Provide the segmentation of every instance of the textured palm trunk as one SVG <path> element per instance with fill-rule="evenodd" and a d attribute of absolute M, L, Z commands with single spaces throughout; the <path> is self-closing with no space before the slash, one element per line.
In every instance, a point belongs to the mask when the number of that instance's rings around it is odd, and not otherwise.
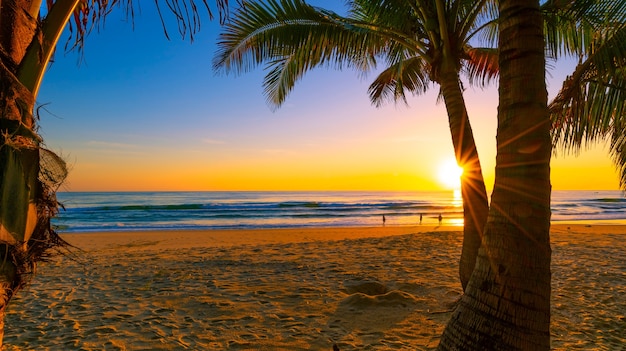
<path fill-rule="evenodd" d="M 4 313 L 10 300 L 23 284 L 23 276 L 32 266 L 29 262 L 30 257 L 28 242 L 38 224 L 41 209 L 37 204 L 37 199 L 41 197 L 42 188 L 38 179 L 39 169 L 39 139 L 33 131 L 34 123 L 32 113 L 34 105 L 34 95 L 22 85 L 16 75 L 20 63 L 34 36 L 37 26 L 37 20 L 33 14 L 33 7 L 39 8 L 38 2 L 23 0 L 2 0 L 0 10 L 0 73 L 0 346 L 4 332 Z"/>
<path fill-rule="evenodd" d="M 550 259 L 551 253 L 549 239 L 550 217 L 550 176 L 549 165 L 551 149 L 545 80 L 545 62 L 541 15 L 538 0 L 502 0 L 500 4 L 500 76 L 498 121 L 496 178 L 489 215 L 476 265 L 466 290 L 443 333 L 438 350 L 550 350 Z"/>
<path fill-rule="evenodd" d="M 41 196 L 41 186 L 38 179 L 39 169 L 39 162 L 38 139 L 28 126 L 32 124 L 32 117 L 28 111 L 32 111 L 32 94 L 24 89 L 20 89 L 20 84 L 4 85 L 12 80 L 6 76 L 11 73 L 3 70 L 0 79 L 3 85 L 0 92 L 0 178 L 0 317 L 3 317 L 6 307 L 10 300 L 23 284 L 21 277 L 25 273 L 24 268 L 28 267 L 28 242 L 38 223 L 38 208 L 36 199 Z M 27 263 L 24 266 L 16 262 Z M 0 329 L 1 337 L 4 329 Z M 0 327 L 4 327 L 2 321 Z"/>
<path fill-rule="evenodd" d="M 459 270 L 460 280 L 464 291 L 473 271 L 481 242 L 482 234 L 487 220 L 488 208 L 488 199 L 478 153 L 470 124 L 466 107 L 459 81 L 458 73 L 451 72 L 441 76 L 440 83 L 448 115 L 451 134 L 457 163 L 464 168 L 464 172 L 461 181 L 461 189 L 463 202 L 464 218 L 463 242 Z"/>

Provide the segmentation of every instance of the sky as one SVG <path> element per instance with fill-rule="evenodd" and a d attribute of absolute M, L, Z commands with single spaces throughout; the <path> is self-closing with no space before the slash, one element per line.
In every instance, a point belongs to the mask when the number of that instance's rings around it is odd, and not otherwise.
<path fill-rule="evenodd" d="M 68 162 L 70 174 L 60 191 L 177 191 L 288 190 L 321 191 L 342 190 L 411 191 L 446 190 L 452 187 L 441 175 L 454 158 L 445 106 L 437 101 L 438 88 L 433 86 L 427 94 L 408 98 L 408 102 L 374 107 L 369 100 L 366 89 L 376 74 L 363 75 L 350 70 L 316 69 L 308 73 L 296 86 L 283 105 L 276 109 L 266 102 L 262 89 L 263 67 L 238 75 L 214 71 L 212 65 L 220 24 L 205 17 L 193 42 L 181 39 L 173 25 L 168 27 L 171 41 L 166 38 L 152 2 L 142 2 L 141 12 L 131 24 L 119 8 L 109 16 L 103 28 L 88 35 L 82 59 L 77 52 L 64 52 L 65 39 L 61 39 L 54 61 L 45 75 L 37 101 L 40 106 L 40 132 L 47 148 L 57 152 Z M 618 190 L 618 176 L 604 145 L 593 145 L 576 156 L 559 154 L 551 160 L 553 190 Z M 497 85 L 485 89 L 467 87 L 465 97 L 487 185 L 491 189 L 494 180 L 497 102 Z M 548 78 L 549 95 L 553 97 L 573 65 L 559 62 L 550 72 Z M 310 2 L 325 7 L 325 0 Z"/>

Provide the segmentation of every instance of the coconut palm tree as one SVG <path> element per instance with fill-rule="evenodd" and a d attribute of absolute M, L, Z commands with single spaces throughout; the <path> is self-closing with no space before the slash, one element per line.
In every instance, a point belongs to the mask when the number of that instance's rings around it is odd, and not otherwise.
<path fill-rule="evenodd" d="M 549 239 L 550 217 L 550 164 L 551 149 L 550 126 L 545 78 L 545 50 L 542 19 L 538 0 L 500 0 L 499 5 L 499 64 L 500 68 L 496 176 L 489 215 L 475 269 L 466 290 L 445 329 L 438 350 L 550 350 L 550 259 L 551 253 Z"/>
<path fill-rule="evenodd" d="M 370 100 L 377 105 L 388 99 L 405 101 L 405 92 L 420 94 L 426 91 L 432 83 L 438 84 L 447 110 L 451 134 L 457 163 L 463 167 L 462 190 L 464 209 L 464 241 L 460 267 L 460 277 L 464 289 L 473 269 L 488 211 L 488 201 L 480 163 L 463 95 L 463 87 L 460 77 L 462 72 L 467 74 L 471 83 L 484 84 L 494 77 L 497 70 L 497 50 L 492 48 L 473 48 L 469 42 L 481 37 L 493 40 L 495 36 L 491 25 L 496 12 L 490 2 L 461 0 L 449 1 L 438 0 L 409 2 L 398 0 L 373 1 L 363 0 L 350 1 L 350 14 L 345 17 L 324 9 L 313 7 L 300 0 L 270 0 L 261 2 L 248 2 L 243 9 L 233 14 L 220 37 L 214 66 L 225 71 L 243 72 L 266 62 L 270 69 L 263 82 L 269 103 L 279 106 L 297 81 L 310 69 L 316 66 L 333 65 L 340 68 L 344 66 L 366 71 L 374 67 L 378 59 L 385 61 L 385 68 L 369 87 Z"/>
<path fill-rule="evenodd" d="M 29 274 L 33 273 L 38 262 L 48 257 L 54 248 L 58 248 L 64 244 L 50 225 L 50 220 L 57 212 L 57 206 L 55 192 L 67 173 L 64 162 L 53 153 L 43 148 L 43 140 L 37 133 L 34 107 L 40 83 L 62 31 L 70 24 L 71 34 L 69 45 L 80 49 L 89 30 L 116 7 L 125 7 L 129 15 L 133 14 L 132 0 L 47 0 L 44 5 L 41 0 L 2 0 L 0 8 L 0 334 L 0 347 L 4 331 L 4 314 L 9 301 L 25 283 Z M 182 36 L 191 36 L 198 30 L 199 10 L 194 0 L 166 1 L 156 1 L 157 6 L 162 2 L 173 13 Z M 222 20 L 227 13 L 228 0 L 215 0 Z M 203 2 L 211 18 L 212 14 L 207 2 Z M 164 16 L 160 18 L 165 25 Z"/>
<path fill-rule="evenodd" d="M 555 147 L 566 152 L 578 152 L 583 146 L 596 142 L 609 140 L 609 151 L 619 172 L 621 188 L 626 190 L 626 137 L 624 133 L 626 122 L 626 1 L 605 1 L 593 8 L 593 13 L 584 17 L 594 19 L 592 23 L 587 22 L 576 27 L 585 29 L 579 36 L 582 40 L 578 40 L 572 53 L 578 56 L 578 63 L 572 74 L 568 76 L 557 96 L 549 105 L 553 127 L 553 138 Z"/>

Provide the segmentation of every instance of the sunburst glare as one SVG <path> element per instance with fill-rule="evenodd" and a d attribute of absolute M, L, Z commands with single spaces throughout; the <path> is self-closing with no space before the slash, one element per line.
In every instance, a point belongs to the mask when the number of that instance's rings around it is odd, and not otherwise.
<path fill-rule="evenodd" d="M 463 168 L 459 166 L 454 159 L 450 159 L 445 161 L 441 163 L 439 167 L 438 178 L 439 182 L 447 189 L 458 190 L 461 186 L 461 182 L 460 178 L 463 173 Z"/>

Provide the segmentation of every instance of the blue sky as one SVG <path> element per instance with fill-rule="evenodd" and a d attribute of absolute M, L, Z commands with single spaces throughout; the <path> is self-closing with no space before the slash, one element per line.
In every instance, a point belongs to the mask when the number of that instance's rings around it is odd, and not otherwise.
<path fill-rule="evenodd" d="M 119 9 L 110 15 L 104 27 L 87 38 L 83 60 L 79 63 L 78 53 L 59 50 L 43 81 L 37 103 L 44 104 L 47 112 L 42 112 L 41 131 L 48 148 L 60 153 L 69 161 L 71 172 L 64 190 L 76 191 L 93 190 L 430 190 L 443 188 L 436 175 L 441 163 L 454 158 L 444 106 L 436 103 L 436 87 L 424 96 L 409 98 L 409 106 L 389 104 L 377 109 L 370 105 L 366 87 L 374 75 L 363 77 L 354 72 L 319 69 L 309 73 L 296 87 L 283 106 L 275 111 L 266 103 L 262 88 L 263 68 L 239 76 L 215 74 L 212 65 L 219 23 L 205 20 L 193 43 L 181 39 L 174 26 L 170 26 L 170 42 L 166 39 L 152 3 L 144 2 L 132 26 Z M 553 185 L 558 189 L 584 188 L 597 189 L 617 189 L 617 177 L 604 149 L 594 148 L 577 159 L 559 157 L 553 164 Z M 492 183 L 495 152 L 497 90 L 495 86 L 485 90 L 468 88 L 465 95 L 488 185 Z M 578 169 L 592 169 L 597 176 L 593 182 L 563 176 Z M 552 93 L 558 88 L 567 69 L 553 71 L 549 84 Z"/>

